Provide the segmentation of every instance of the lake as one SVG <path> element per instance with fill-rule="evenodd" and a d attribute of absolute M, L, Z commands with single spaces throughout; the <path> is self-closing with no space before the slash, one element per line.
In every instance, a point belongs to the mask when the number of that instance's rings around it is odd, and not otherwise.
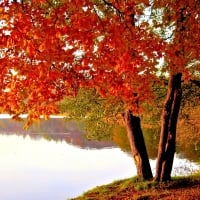
<path fill-rule="evenodd" d="M 85 191 L 98 185 L 109 183 L 115 180 L 130 177 L 136 175 L 136 169 L 132 157 L 111 142 L 106 142 L 88 141 L 83 137 L 83 132 L 78 129 L 75 124 L 71 122 L 67 122 L 62 119 L 57 118 L 41 122 L 41 124 L 34 124 L 28 131 L 22 130 L 22 124 L 3 118 L 0 121 L 0 197 L 4 200 L 41 200 L 45 199 L 52 200 L 63 200 L 77 196 L 81 194 Z M 200 166 L 176 154 L 174 165 L 173 175 L 186 174 L 196 170 L 200 169 Z M 155 160 L 150 160 L 153 170 L 155 167 Z"/>

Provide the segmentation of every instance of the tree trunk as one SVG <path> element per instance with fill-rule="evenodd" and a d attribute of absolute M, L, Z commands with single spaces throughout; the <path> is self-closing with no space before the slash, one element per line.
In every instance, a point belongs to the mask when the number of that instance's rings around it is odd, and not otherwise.
<path fill-rule="evenodd" d="M 161 129 L 160 140 L 158 150 L 157 162 L 156 167 L 156 171 L 155 180 L 158 181 L 166 181 L 171 180 L 171 174 L 174 156 L 176 145 L 176 128 L 179 110 L 180 110 L 180 106 L 182 95 L 181 82 L 181 78 L 182 74 L 181 73 L 177 73 L 177 74 L 170 75 L 168 86 L 168 90 L 167 95 L 162 114 L 161 121 Z"/>
<path fill-rule="evenodd" d="M 131 111 L 127 111 L 124 115 L 124 120 L 126 125 L 127 133 L 130 144 L 133 157 L 136 165 L 138 178 L 145 180 L 151 179 L 153 177 L 150 165 L 146 148 L 143 135 L 141 128 L 140 122 L 140 118 L 132 115 Z"/>

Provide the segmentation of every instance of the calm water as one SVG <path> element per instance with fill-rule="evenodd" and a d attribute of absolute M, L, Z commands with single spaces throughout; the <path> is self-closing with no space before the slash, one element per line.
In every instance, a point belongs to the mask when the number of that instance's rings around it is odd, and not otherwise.
<path fill-rule="evenodd" d="M 134 176 L 136 171 L 132 158 L 121 150 L 110 143 L 90 142 L 84 140 L 80 133 L 73 124 L 67 126 L 65 122 L 61 119 L 53 119 L 38 126 L 32 127 L 27 133 L 20 129 L 20 124 L 6 119 L 1 119 L 0 128 L 0 198 L 3 200 L 42 200 L 46 199 L 51 200 L 64 200 L 68 198 L 78 196 L 83 192 L 97 185 L 108 183 L 114 180 Z M 188 160 L 179 158 L 176 155 L 173 174 L 178 175 L 188 173 L 199 168 L 198 166 Z M 155 168 L 155 161 L 151 160 L 152 168 Z"/>

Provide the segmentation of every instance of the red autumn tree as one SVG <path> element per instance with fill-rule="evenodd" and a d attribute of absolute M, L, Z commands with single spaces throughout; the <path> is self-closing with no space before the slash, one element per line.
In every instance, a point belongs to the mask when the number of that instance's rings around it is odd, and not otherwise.
<path fill-rule="evenodd" d="M 0 31 L 1 36 L 0 47 L 1 88 L 0 93 L 0 105 L 2 112 L 7 112 L 17 117 L 23 113 L 29 113 L 28 124 L 41 115 L 48 115 L 56 111 L 55 103 L 65 96 L 71 95 L 76 96 L 79 87 L 94 87 L 102 97 L 113 96 L 124 101 L 124 112 L 123 116 L 136 165 L 138 174 L 141 178 L 148 179 L 153 177 L 150 167 L 140 124 L 139 114 L 142 110 L 142 102 L 149 102 L 153 99 L 152 84 L 162 82 L 159 76 L 165 74 L 169 77 L 168 86 L 168 92 L 163 110 L 161 125 L 161 136 L 159 145 L 156 180 L 169 180 L 175 151 L 176 125 L 181 99 L 181 80 L 189 80 L 192 75 L 198 75 L 199 65 L 199 22 L 200 4 L 198 0 L 169 2 L 165 1 L 132 0 L 128 1 L 108 0 L 64 0 L 56 1 L 52 0 L 16 1 L 4 1 L 0 3 L 0 14 L 1 18 Z M 159 59 L 164 60 L 163 64 L 158 67 Z"/>
<path fill-rule="evenodd" d="M 162 17 L 161 24 L 163 25 L 158 25 L 161 29 L 166 27 L 171 33 L 166 37 L 167 41 L 164 57 L 166 62 L 166 66 L 169 73 L 168 90 L 166 100 L 163 109 L 161 120 L 161 131 L 160 138 L 156 171 L 156 175 L 155 179 L 163 181 L 170 180 L 170 176 L 172 168 L 173 161 L 176 145 L 176 127 L 181 100 L 182 94 L 181 82 L 190 80 L 194 76 L 199 76 L 199 62 L 200 54 L 198 50 L 200 43 L 199 32 L 200 34 L 200 28 L 199 24 L 200 20 L 199 14 L 200 8 L 200 2 L 193 0 L 191 1 L 176 1 L 172 2 L 160 1 L 154 1 L 154 7 L 158 9 L 162 9 Z"/>

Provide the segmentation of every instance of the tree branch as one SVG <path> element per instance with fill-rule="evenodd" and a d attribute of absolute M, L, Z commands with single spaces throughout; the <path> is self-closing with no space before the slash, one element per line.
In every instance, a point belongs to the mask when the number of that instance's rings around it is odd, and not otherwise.
<path fill-rule="evenodd" d="M 105 4 L 106 5 L 109 7 L 110 7 L 114 10 L 115 10 L 119 17 L 123 19 L 124 21 L 123 13 L 115 6 L 111 3 L 106 0 L 103 0 L 103 1 Z"/>
<path fill-rule="evenodd" d="M 191 80 L 193 79 L 189 80 L 197 86 L 200 87 L 200 80 Z"/>

